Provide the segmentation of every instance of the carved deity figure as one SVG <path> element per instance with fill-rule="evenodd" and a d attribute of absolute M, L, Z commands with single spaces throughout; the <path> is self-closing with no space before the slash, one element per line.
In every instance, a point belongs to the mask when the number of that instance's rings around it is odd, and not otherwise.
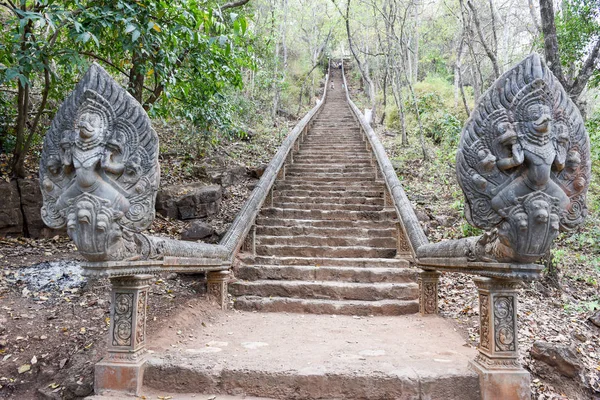
<path fill-rule="evenodd" d="M 537 54 L 532 54 L 498 79 L 492 87 L 481 98 L 463 130 L 457 156 L 457 177 L 466 198 L 465 215 L 470 223 L 487 231 L 470 251 L 472 259 L 505 261 L 532 262 L 545 255 L 559 231 L 572 229 L 583 222 L 586 212 L 585 199 L 590 177 L 589 139 L 585 131 L 581 115 L 560 84 Z"/>
<path fill-rule="evenodd" d="M 93 64 L 82 80 L 59 109 L 45 138 L 40 168 L 40 179 L 44 201 L 42 216 L 45 223 L 52 228 L 60 228 L 66 225 L 68 233 L 86 258 L 94 261 L 121 258 L 136 246 L 133 235 L 149 226 L 154 217 L 154 203 L 159 181 L 158 154 L 158 139 L 143 108 L 98 65 Z"/>

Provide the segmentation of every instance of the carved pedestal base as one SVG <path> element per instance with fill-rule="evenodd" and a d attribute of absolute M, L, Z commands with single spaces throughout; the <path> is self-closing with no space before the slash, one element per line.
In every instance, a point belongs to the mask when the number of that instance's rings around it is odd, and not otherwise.
<path fill-rule="evenodd" d="M 419 311 L 421 315 L 434 314 L 438 314 L 438 285 L 440 273 L 435 271 L 424 271 L 419 272 L 418 282 L 419 288 Z"/>
<path fill-rule="evenodd" d="M 524 400 L 530 398 L 530 374 L 521 367 L 518 360 L 517 313 L 517 290 L 520 285 L 520 280 L 508 280 L 488 278 L 473 278 L 478 288 L 480 309 L 480 343 L 478 349 L 479 353 L 475 360 L 471 362 L 471 367 L 478 373 L 483 400 L 501 399 L 512 400 Z"/>
<path fill-rule="evenodd" d="M 230 275 L 230 271 L 212 271 L 208 273 L 207 281 L 208 285 L 208 290 L 207 290 L 209 298 L 216 301 L 220 305 L 222 310 L 227 310 L 228 306 L 228 282 Z"/>
<path fill-rule="evenodd" d="M 143 379 L 143 371 L 145 363 L 145 336 L 146 312 L 148 289 L 151 275 L 137 275 L 111 279 L 112 287 L 112 293 L 110 317 L 110 325 L 108 341 L 108 355 L 95 366 L 95 393 L 100 394 L 106 391 L 118 391 L 139 395 Z"/>

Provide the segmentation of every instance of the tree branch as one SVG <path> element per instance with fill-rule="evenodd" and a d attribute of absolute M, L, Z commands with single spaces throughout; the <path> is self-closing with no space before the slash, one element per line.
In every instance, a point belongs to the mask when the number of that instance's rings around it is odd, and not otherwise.
<path fill-rule="evenodd" d="M 251 0 L 237 0 L 239 1 L 230 2 L 220 7 L 220 10 L 223 11 L 227 9 L 240 7 L 248 3 Z"/>
<path fill-rule="evenodd" d="M 496 80 L 500 75 L 499 69 L 496 56 L 491 50 L 487 44 L 484 37 L 480 24 L 478 17 L 477 12 L 471 0 L 467 1 L 468 6 L 471 10 L 473 18 L 473 22 L 474 22 L 482 45 L 488 57 L 492 63 L 493 68 L 495 73 Z"/>
<path fill-rule="evenodd" d="M 580 96 L 587 83 L 594 71 L 596 62 L 600 59 L 600 39 L 598 39 L 592 50 L 589 54 L 577 76 L 572 85 L 569 91 L 570 96 L 575 99 Z"/>

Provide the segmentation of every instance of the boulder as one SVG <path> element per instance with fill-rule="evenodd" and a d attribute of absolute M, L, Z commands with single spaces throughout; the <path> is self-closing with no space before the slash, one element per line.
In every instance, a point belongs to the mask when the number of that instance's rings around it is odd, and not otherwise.
<path fill-rule="evenodd" d="M 571 348 L 565 345 L 535 341 L 531 349 L 531 354 L 532 358 L 541 361 L 554 368 L 558 372 L 563 375 L 572 378 L 578 376 L 581 369 L 581 363 L 577 356 L 576 352 Z"/>
<path fill-rule="evenodd" d="M 218 184 L 224 187 L 235 185 L 243 182 L 247 175 L 246 168 L 242 166 L 237 166 L 232 168 L 221 170 L 215 170 L 209 173 L 212 183 Z"/>
<path fill-rule="evenodd" d="M 25 230 L 30 238 L 46 238 L 53 237 L 58 234 L 66 235 L 66 229 L 55 230 L 48 227 L 44 224 L 41 215 L 41 210 L 43 202 L 39 181 L 36 177 L 31 179 L 19 179 L 18 183 L 21 199 L 21 207 L 24 220 Z"/>
<path fill-rule="evenodd" d="M 248 174 L 251 178 L 260 179 L 264 173 L 267 167 L 267 164 L 263 164 L 256 167 L 248 169 Z"/>
<path fill-rule="evenodd" d="M 600 328 L 600 310 L 596 312 L 591 316 L 589 318 L 590 322 L 599 328 Z"/>
<path fill-rule="evenodd" d="M 194 241 L 203 239 L 212 236 L 216 231 L 208 224 L 200 220 L 195 220 L 188 224 L 188 225 L 182 233 L 181 235 L 181 239 L 184 240 Z"/>
<path fill-rule="evenodd" d="M 2 200 L 0 203 L 0 236 L 5 236 L 10 235 L 17 236 L 23 234 L 23 217 L 21 209 L 20 198 L 17 182 L 13 181 L 8 182 L 4 181 L 0 181 L 0 193 L 2 193 Z"/>
<path fill-rule="evenodd" d="M 183 220 L 203 218 L 209 216 L 214 215 L 218 213 L 222 196 L 222 187 L 215 185 L 211 185 L 207 186 L 201 183 L 193 183 L 195 184 L 176 185 L 164 187 L 158 193 L 156 201 L 156 211 L 166 217 Z"/>

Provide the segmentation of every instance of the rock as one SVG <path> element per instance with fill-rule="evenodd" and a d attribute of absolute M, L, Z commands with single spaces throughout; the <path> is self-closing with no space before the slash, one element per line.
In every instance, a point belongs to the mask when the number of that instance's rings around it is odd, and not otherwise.
<path fill-rule="evenodd" d="M 254 168 L 250 168 L 248 171 L 248 175 L 253 178 L 258 179 L 260 179 L 264 173 L 267 167 L 267 164 L 263 164 L 259 166 Z"/>
<path fill-rule="evenodd" d="M 81 398 L 86 397 L 92 395 L 94 390 L 93 386 L 93 382 L 91 378 L 86 376 L 85 379 L 77 380 L 76 381 L 77 377 L 73 377 L 69 378 L 65 385 L 65 389 L 64 398 Z"/>
<path fill-rule="evenodd" d="M 213 235 L 215 231 L 210 225 L 200 220 L 196 220 L 191 222 L 181 234 L 181 240 L 189 240 L 191 241 L 200 240 Z"/>
<path fill-rule="evenodd" d="M 596 311 L 593 315 L 589 317 L 590 322 L 596 326 L 600 328 L 600 310 L 598 311 Z"/>
<path fill-rule="evenodd" d="M 176 273 L 169 273 L 166 277 L 167 280 L 176 280 L 178 276 L 178 274 Z"/>
<path fill-rule="evenodd" d="M 209 173 L 212 183 L 219 184 L 224 187 L 238 184 L 242 182 L 245 178 L 247 174 L 245 167 L 241 166 L 237 166 L 229 169 L 223 170 L 216 170 Z"/>
<path fill-rule="evenodd" d="M 558 344 L 535 341 L 531 349 L 531 354 L 532 358 L 543 362 L 553 367 L 561 374 L 568 377 L 577 377 L 581 369 L 581 364 L 575 351 L 571 348 L 567 346 Z"/>
<path fill-rule="evenodd" d="M 416 213 L 417 219 L 421 222 L 428 222 L 430 221 L 430 217 L 424 212 L 420 210 L 415 210 L 415 215 Z"/>
<path fill-rule="evenodd" d="M 449 227 L 453 225 L 453 218 L 449 216 L 444 215 L 440 215 L 435 217 L 436 221 L 442 226 L 445 227 Z"/>
<path fill-rule="evenodd" d="M 46 226 L 43 221 L 41 215 L 41 210 L 43 202 L 39 181 L 36 177 L 31 179 L 19 179 L 18 183 L 21 199 L 21 205 L 24 221 L 24 229 L 28 236 L 35 239 L 40 238 L 48 238 L 56 236 L 57 234 L 66 236 L 66 228 L 58 230 L 52 229 Z"/>
<path fill-rule="evenodd" d="M 244 141 L 250 141 L 256 136 L 256 132 L 250 129 L 245 129 L 242 134 L 241 139 Z"/>
<path fill-rule="evenodd" d="M 202 218 L 213 215 L 218 213 L 222 195 L 222 187 L 214 185 L 206 186 L 201 183 L 169 186 L 161 189 L 158 193 L 156 203 L 156 211 L 166 217 L 184 220 Z"/>
<path fill-rule="evenodd" d="M 21 210 L 20 197 L 16 180 L 8 182 L 4 181 L 0 181 L 0 191 L 3 199 L 0 203 L 0 237 L 3 236 L 10 235 L 19 236 L 23 234 L 23 216 Z"/>

